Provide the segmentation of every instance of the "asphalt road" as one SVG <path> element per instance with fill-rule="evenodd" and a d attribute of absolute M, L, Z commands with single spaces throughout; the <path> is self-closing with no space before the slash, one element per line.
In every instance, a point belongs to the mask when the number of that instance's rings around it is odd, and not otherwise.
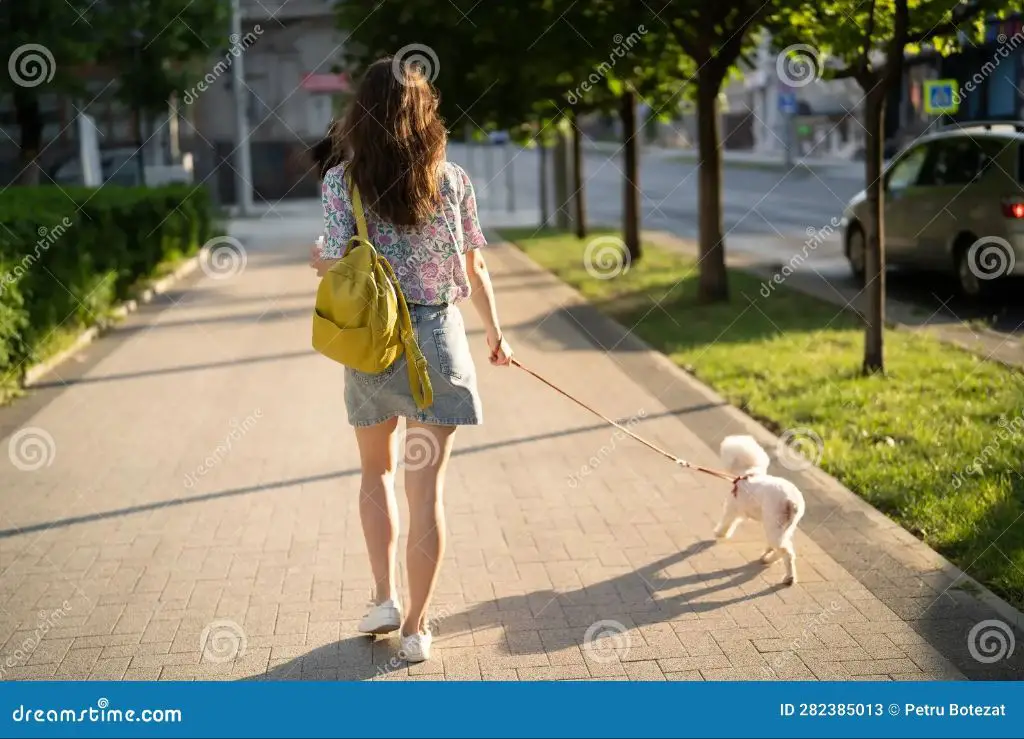
<path fill-rule="evenodd" d="M 852 166 L 838 171 L 754 168 L 727 163 L 724 168 L 723 217 L 727 249 L 772 264 L 785 264 L 808 243 L 815 244 L 799 269 L 811 270 L 846 296 L 855 295 L 858 290 L 842 252 L 841 232 L 837 227 L 844 205 L 863 186 L 857 169 Z M 462 145 L 453 145 L 449 156 L 463 164 L 473 176 L 482 210 L 508 213 L 508 185 L 514 186 L 514 207 L 529 223 L 536 222 L 539 209 L 539 158 L 536 151 L 510 147 L 478 147 L 471 153 Z M 643 228 L 667 231 L 685 238 L 698 237 L 697 165 L 663 153 L 647 151 L 641 157 L 641 174 Z M 935 314 L 967 320 L 986 319 L 998 330 L 1024 334 L 1024 304 L 1014 286 L 997 291 L 994 297 L 977 303 L 959 298 L 951 277 L 893 272 L 888 277 L 889 296 L 918 305 L 926 315 Z M 619 224 L 622 217 L 623 157 L 610 152 L 587 150 L 584 161 L 585 195 L 589 221 L 593 226 Z"/>

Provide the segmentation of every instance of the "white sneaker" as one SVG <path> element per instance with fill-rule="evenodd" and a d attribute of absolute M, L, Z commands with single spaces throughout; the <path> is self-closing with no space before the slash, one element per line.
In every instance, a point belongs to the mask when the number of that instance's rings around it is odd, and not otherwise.
<path fill-rule="evenodd" d="M 429 659 L 432 640 L 432 636 L 430 630 L 401 637 L 401 648 L 399 654 L 400 657 L 411 663 L 418 663 Z"/>
<path fill-rule="evenodd" d="M 391 599 L 373 606 L 360 622 L 357 628 L 359 632 L 366 634 L 384 634 L 392 632 L 400 628 L 402 620 L 400 607 L 398 603 Z"/>

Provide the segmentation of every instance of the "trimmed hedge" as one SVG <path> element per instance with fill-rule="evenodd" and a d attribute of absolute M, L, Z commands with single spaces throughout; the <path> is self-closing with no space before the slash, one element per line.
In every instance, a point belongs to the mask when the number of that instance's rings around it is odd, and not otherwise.
<path fill-rule="evenodd" d="M 11 187 L 0 194 L 0 396 L 20 382 L 27 367 L 40 359 L 50 337 L 60 332 L 74 333 L 104 318 L 116 304 L 128 298 L 139 281 L 151 276 L 160 264 L 194 254 L 210 237 L 213 226 L 213 207 L 205 189 L 180 184 L 153 188 L 132 188 L 107 185 L 101 188 Z"/>

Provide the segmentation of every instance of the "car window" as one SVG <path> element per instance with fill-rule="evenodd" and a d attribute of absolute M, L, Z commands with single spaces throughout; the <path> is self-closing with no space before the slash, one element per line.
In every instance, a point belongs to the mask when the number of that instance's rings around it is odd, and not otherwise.
<path fill-rule="evenodd" d="M 932 151 L 921 175 L 919 184 L 933 186 L 967 185 L 982 171 L 983 161 L 983 153 L 979 143 L 969 137 L 965 136 L 933 142 Z"/>
<path fill-rule="evenodd" d="M 926 145 L 921 145 L 906 153 L 891 169 L 886 181 L 888 189 L 901 189 L 916 184 L 927 156 L 928 152 Z"/>

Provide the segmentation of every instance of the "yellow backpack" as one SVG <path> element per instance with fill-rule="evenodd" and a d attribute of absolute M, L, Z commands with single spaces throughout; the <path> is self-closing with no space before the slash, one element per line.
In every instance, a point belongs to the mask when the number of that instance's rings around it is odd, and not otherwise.
<path fill-rule="evenodd" d="M 318 288 L 312 324 L 312 345 L 315 350 L 336 362 L 364 373 L 380 373 L 392 365 L 405 351 L 412 394 L 418 408 L 424 409 L 432 405 L 432 389 L 427 370 L 427 363 L 417 343 L 408 307 L 397 278 L 389 262 L 379 254 L 368 238 L 365 217 L 358 189 L 351 182 L 351 197 L 358 233 L 350 239 L 342 257 L 324 276 Z"/>

